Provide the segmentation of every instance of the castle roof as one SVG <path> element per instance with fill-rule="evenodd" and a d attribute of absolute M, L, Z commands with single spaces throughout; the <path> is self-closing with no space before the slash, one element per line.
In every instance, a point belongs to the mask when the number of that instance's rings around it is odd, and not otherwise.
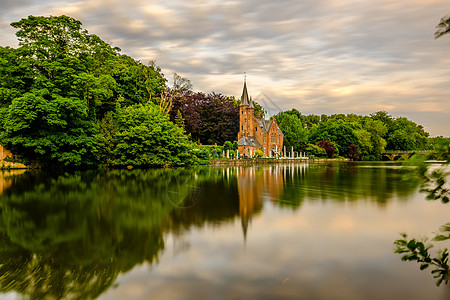
<path fill-rule="evenodd" d="M 245 136 L 238 140 L 238 146 L 245 146 L 258 147 L 262 147 L 260 143 L 257 141 L 256 137 L 252 136 Z"/>
<path fill-rule="evenodd" d="M 266 133 L 269 132 L 272 121 L 268 120 L 260 119 L 256 119 L 258 123 L 258 124 L 262 130 L 262 131 Z"/>

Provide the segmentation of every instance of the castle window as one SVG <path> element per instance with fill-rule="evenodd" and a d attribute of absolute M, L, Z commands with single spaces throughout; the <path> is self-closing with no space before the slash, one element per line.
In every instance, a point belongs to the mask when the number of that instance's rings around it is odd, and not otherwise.
<path fill-rule="evenodd" d="M 243 126 L 241 126 L 241 130 L 243 131 Z"/>
<path fill-rule="evenodd" d="M 255 127 L 255 131 L 257 131 L 257 127 Z"/>

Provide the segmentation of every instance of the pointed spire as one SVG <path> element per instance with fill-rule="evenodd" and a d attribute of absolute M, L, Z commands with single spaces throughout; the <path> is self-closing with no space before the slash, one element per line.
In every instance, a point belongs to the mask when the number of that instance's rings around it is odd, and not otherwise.
<path fill-rule="evenodd" d="M 243 90 L 240 101 L 241 102 L 240 106 L 248 106 L 249 104 L 249 99 L 247 90 L 246 81 L 246 75 L 244 72 L 244 85 Z"/>
<path fill-rule="evenodd" d="M 250 109 L 254 109 L 255 108 L 253 102 L 252 97 L 250 97 L 250 99 L 249 104 L 250 102 L 249 107 Z"/>

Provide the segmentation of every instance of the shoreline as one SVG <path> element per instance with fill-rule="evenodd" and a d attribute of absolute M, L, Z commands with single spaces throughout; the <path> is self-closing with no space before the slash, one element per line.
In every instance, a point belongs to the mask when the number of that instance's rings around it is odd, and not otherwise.
<path fill-rule="evenodd" d="M 252 165 L 257 165 L 276 164 L 295 163 L 316 162 L 339 161 L 351 161 L 347 158 L 315 158 L 317 159 L 301 158 L 294 159 L 288 158 L 279 158 L 275 159 L 271 158 L 270 159 L 264 158 L 256 158 L 252 159 L 210 159 L 210 166 L 214 167 L 221 166 L 229 166 Z"/>

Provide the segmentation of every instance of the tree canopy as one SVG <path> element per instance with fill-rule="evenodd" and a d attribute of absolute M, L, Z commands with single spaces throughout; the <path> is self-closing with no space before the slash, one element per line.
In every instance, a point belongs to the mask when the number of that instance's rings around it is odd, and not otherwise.
<path fill-rule="evenodd" d="M 161 165 L 184 165 L 188 146 L 193 147 L 192 143 L 187 144 L 187 136 L 173 127 L 170 121 L 153 106 L 159 103 L 166 88 L 166 80 L 158 67 L 152 62 L 146 65 L 126 55 L 120 54 L 120 49 L 110 45 L 81 27 L 81 22 L 67 16 L 29 17 L 10 24 L 18 30 L 16 34 L 19 41 L 19 48 L 0 47 L 0 111 L 4 117 L 0 121 L 0 143 L 28 162 L 35 162 L 41 165 L 62 166 L 92 166 L 100 163 L 111 162 L 126 164 L 134 162 L 140 165 L 145 161 L 151 165 L 159 165 L 156 161 L 146 160 L 139 162 L 138 157 L 130 158 L 130 154 L 141 155 L 134 145 L 129 145 L 126 160 L 117 154 L 124 149 L 123 141 L 144 128 L 166 130 L 163 134 L 145 136 L 158 144 L 156 157 L 163 157 L 169 151 L 174 158 L 170 161 L 160 161 Z M 172 148 L 163 150 L 162 145 L 171 139 Z M 127 114 L 128 120 L 122 118 Z M 149 150 L 144 147 L 142 151 Z"/>

